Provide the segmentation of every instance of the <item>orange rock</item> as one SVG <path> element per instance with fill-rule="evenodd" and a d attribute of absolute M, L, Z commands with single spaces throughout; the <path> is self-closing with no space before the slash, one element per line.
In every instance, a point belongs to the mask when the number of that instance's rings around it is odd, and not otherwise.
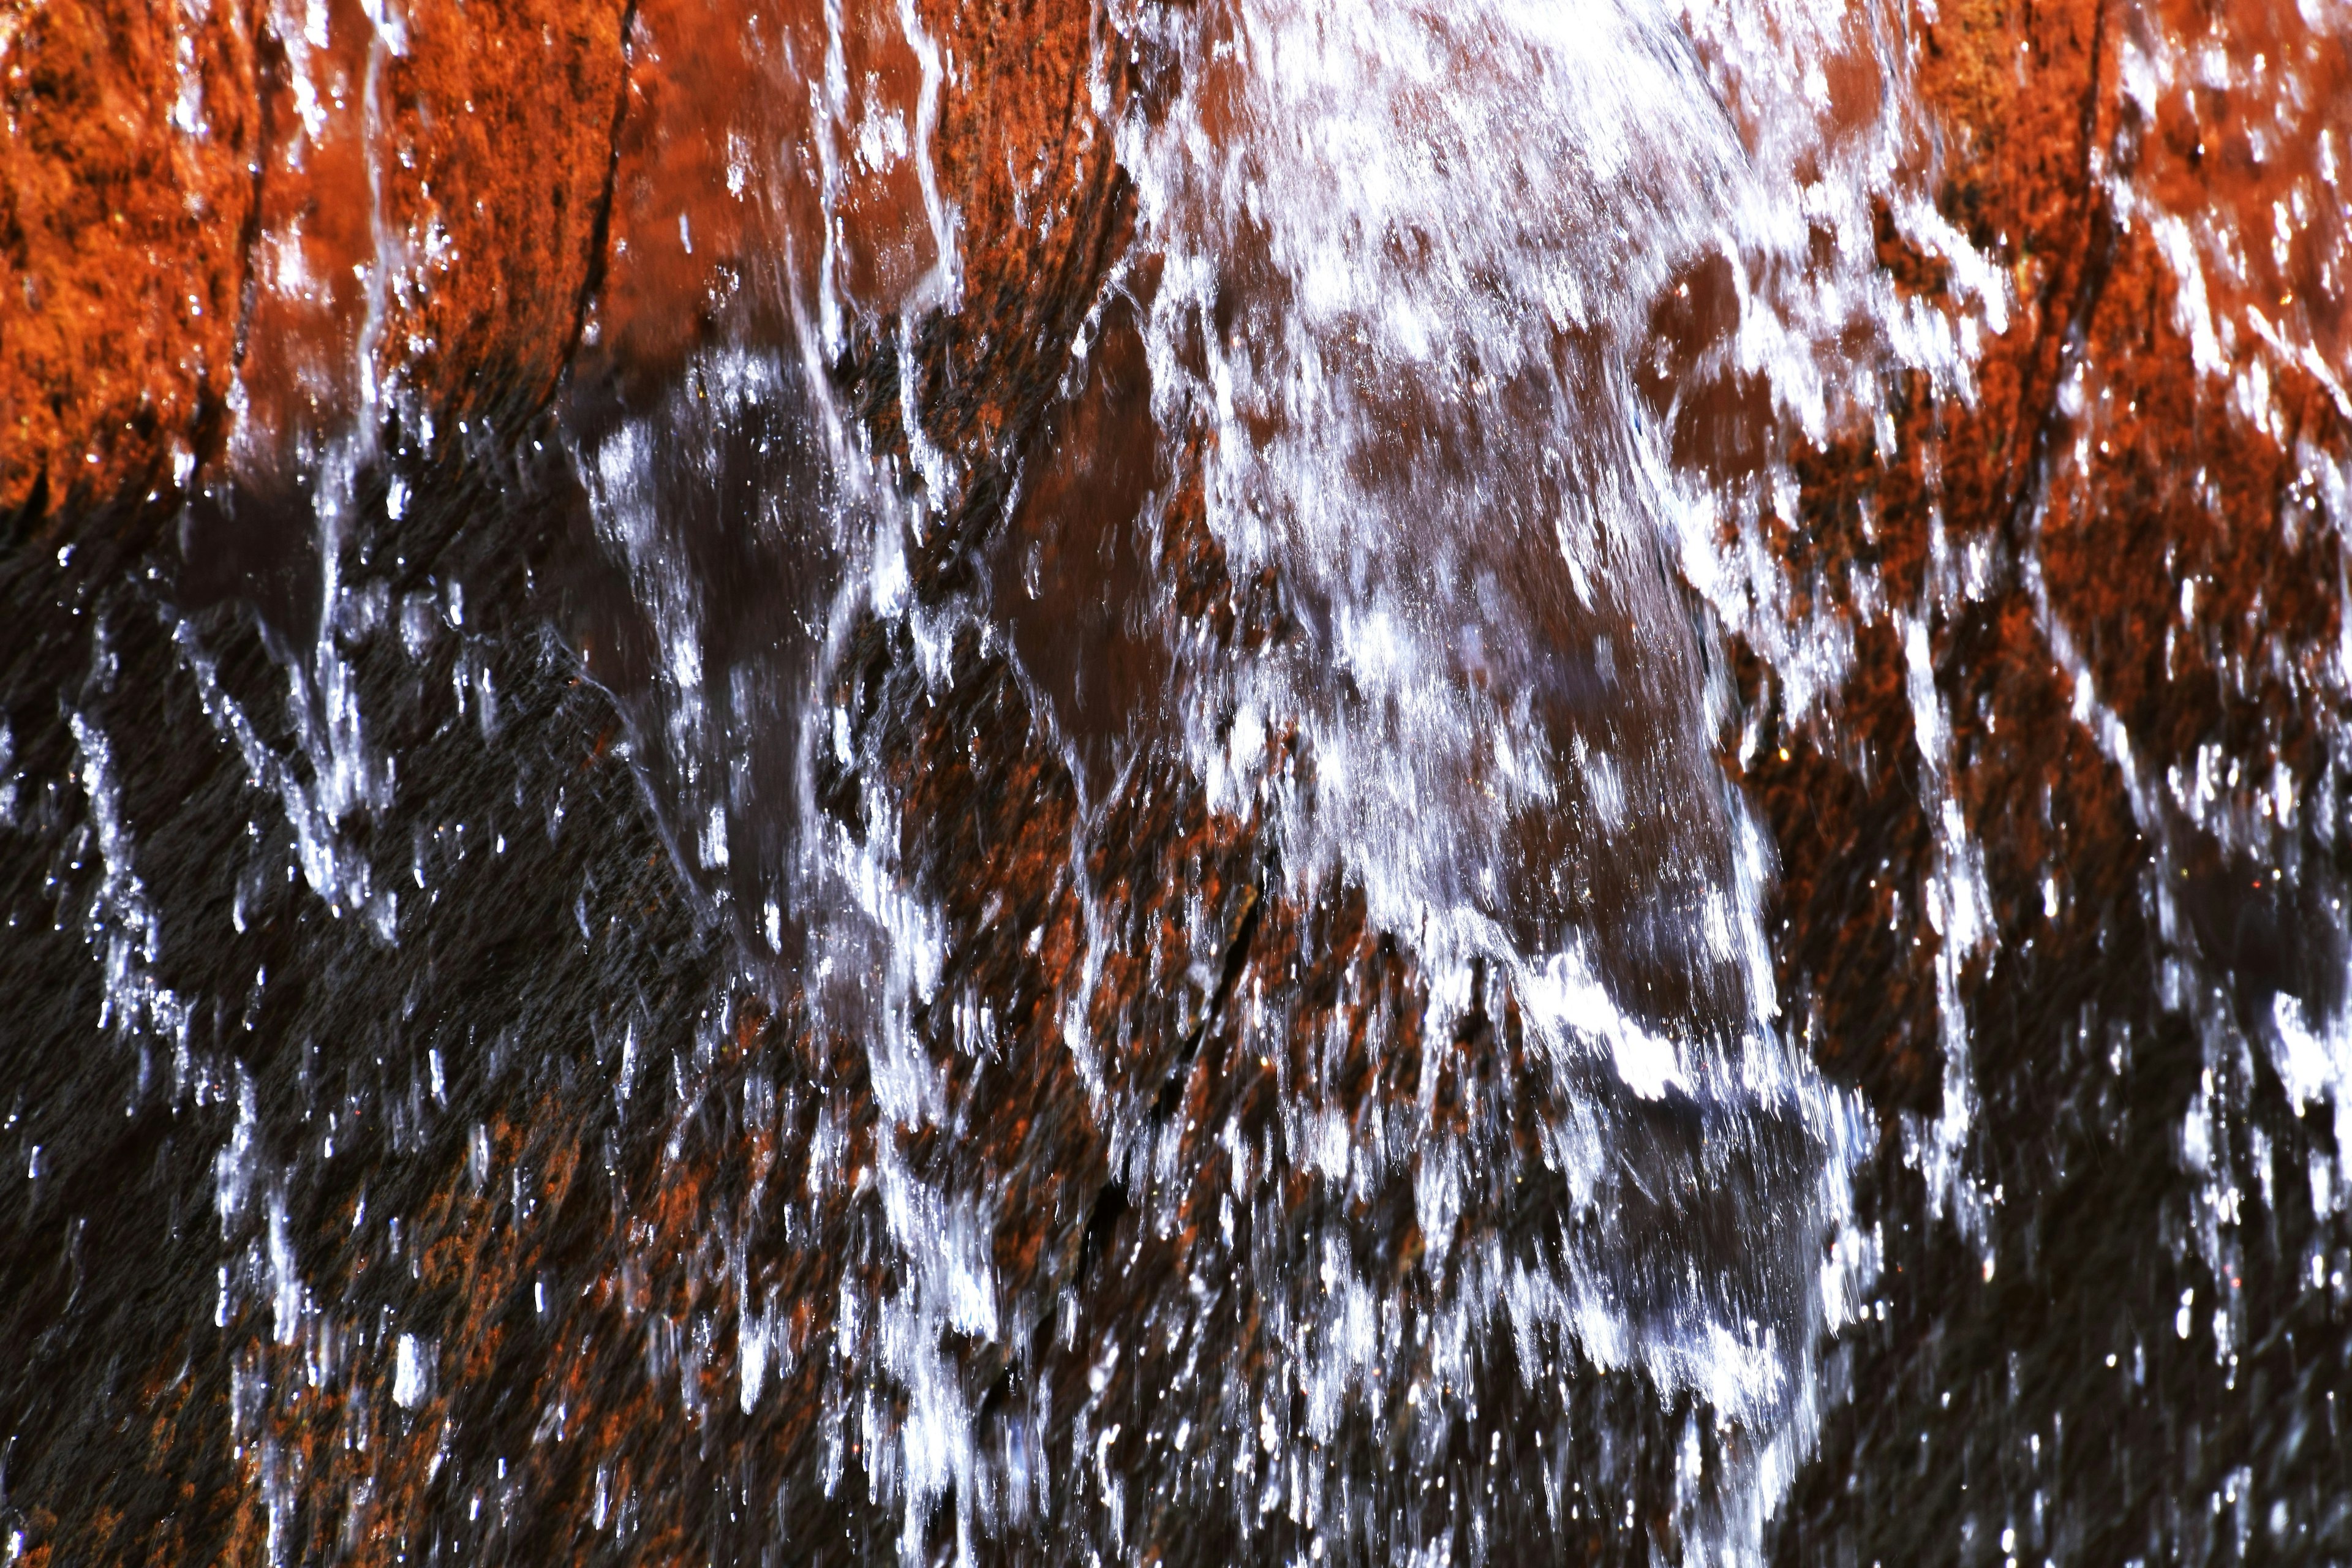
<path fill-rule="evenodd" d="M 565 363 L 596 253 L 621 70 L 621 3 L 421 0 L 381 30 L 351 0 L 335 0 L 286 35 L 277 16 L 225 5 L 184 27 L 149 7 L 73 3 L 15 14 L 0 25 L 9 128 L 0 160 L 0 507 L 45 512 L 137 489 L 215 449 L 239 400 L 239 469 L 281 471 L 384 387 L 409 387 L 429 411 L 457 417 L 538 407 Z"/>
<path fill-rule="evenodd" d="M 1941 212 L 2007 270 L 2017 295 L 2007 330 L 1985 344 L 1973 400 L 1941 400 L 1914 384 L 1892 400 L 1893 448 L 1860 437 L 1797 456 L 1801 510 L 1775 536 L 1792 584 L 1860 622 L 1854 667 L 1830 715 L 1773 743 L 1748 773 L 1781 847 L 1781 990 L 1836 1071 L 1866 1080 L 1885 1102 L 1930 1105 L 1936 1012 L 1927 968 L 1943 941 L 1926 915 L 1937 832 L 1924 800 L 1901 640 L 1883 611 L 1861 612 L 1849 594 L 1855 571 L 1874 574 L 1888 609 L 1927 618 L 1937 695 L 1952 724 L 1950 791 L 1985 856 L 1994 953 L 2072 953 L 2089 973 L 2157 847 L 2130 797 L 2136 784 L 2076 714 L 2086 695 L 2119 720 L 2140 780 L 2158 779 L 2214 742 L 2234 757 L 2273 757 L 2305 782 L 2320 774 L 2342 592 L 2305 454 L 2347 452 L 2345 224 L 2323 139 L 2352 115 L 2352 58 L 2289 5 L 2251 5 L 2218 20 L 2200 5 L 2130 18 L 2093 2 L 2038 7 L 2022 20 L 2002 6 L 1945 0 L 1918 30 L 1917 83 L 1942 134 Z M 1933 585 L 1937 528 L 1948 552 L 1981 548 L 1990 575 L 1967 594 Z M 1881 258 L 1905 287 L 1938 298 L 1947 280 L 1882 238 Z M 2237 86 L 2208 87 L 2186 52 L 2210 43 Z M 2173 856 L 2202 867 L 2220 852 L 2183 827 Z M 1963 1001 L 1990 998 L 1989 963 L 1970 968 Z M 2025 586 L 2029 567 L 2041 574 L 2048 618 Z M 2090 684 L 2078 695 L 2062 637 Z"/>
<path fill-rule="evenodd" d="M 218 423 L 232 376 L 245 241 L 253 208 L 252 159 L 258 132 L 251 20 L 245 6 L 222 0 L 211 26 L 183 26 L 181 11 L 122 0 L 72 0 L 0 10 L 0 512 L 53 510 L 150 486 Z"/>
<path fill-rule="evenodd" d="M 394 233 L 425 237 L 423 256 L 405 256 L 413 276 L 389 313 L 383 353 L 432 405 L 459 417 L 469 412 L 510 419 L 542 405 L 565 365 L 596 258 L 623 79 L 623 0 L 415 0 L 406 9 L 407 52 L 386 63 L 385 224 Z"/>

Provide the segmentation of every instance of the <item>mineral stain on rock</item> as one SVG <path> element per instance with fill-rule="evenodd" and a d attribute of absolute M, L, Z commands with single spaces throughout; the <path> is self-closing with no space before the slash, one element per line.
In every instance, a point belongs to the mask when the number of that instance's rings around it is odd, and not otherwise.
<path fill-rule="evenodd" d="M 2340 1402 L 2352 1383 L 2352 1059 L 2345 852 L 2352 27 L 2319 5 L 1589 4 L 1277 0 L 49 5 L 0 10 L 0 1550 L 8 1561 L 2334 1562 L 2352 1553 Z"/>

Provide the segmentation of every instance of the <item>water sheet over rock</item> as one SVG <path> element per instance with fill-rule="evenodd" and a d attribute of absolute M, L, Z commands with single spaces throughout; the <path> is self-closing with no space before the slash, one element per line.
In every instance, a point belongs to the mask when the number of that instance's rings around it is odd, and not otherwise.
<path fill-rule="evenodd" d="M 0 1544 L 11 1561 L 2114 1562 L 2343 1558 L 2352 1070 L 2342 829 L 2348 446 L 2345 195 L 2352 30 L 2326 8 L 1494 1 L 213 5 L 129 16 L 74 5 L 0 19 L 0 973 L 13 1000 L 0 1102 Z"/>

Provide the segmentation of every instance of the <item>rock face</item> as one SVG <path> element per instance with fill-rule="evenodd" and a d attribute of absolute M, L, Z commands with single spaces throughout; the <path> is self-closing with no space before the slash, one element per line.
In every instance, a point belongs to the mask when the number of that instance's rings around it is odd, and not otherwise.
<path fill-rule="evenodd" d="M 2342 750 L 2352 457 L 2346 179 L 2352 38 L 2309 7 L 1923 5 L 1822 23 L 1769 6 L 1598 11 L 1567 26 L 1451 5 L 719 3 L 228 5 L 54 5 L 0 18 L 0 895 L 12 1183 L 0 1184 L 0 1532 L 28 1560 L 1355 1559 L 2323 1560 L 2352 1550 L 2334 1395 L 2352 1376 L 2352 1092 Z"/>
<path fill-rule="evenodd" d="M 157 13 L 149 7 L 41 6 L 11 24 L 7 47 L 7 362 L 0 395 L 9 433 L 0 508 L 46 515 L 191 479 L 191 464 L 220 459 L 234 385 L 253 400 L 236 417 L 248 442 L 295 442 L 352 419 L 369 376 L 407 383 L 452 418 L 474 409 L 515 421 L 543 404 L 568 353 L 600 246 L 622 79 L 621 6 L 449 5 L 411 6 L 380 28 L 359 5 Z M 382 254 L 380 234 L 404 241 Z"/>
<path fill-rule="evenodd" d="M 235 363 L 245 246 L 255 205 L 250 165 L 260 137 L 256 67 L 249 28 L 226 25 L 179 32 L 144 5 L 20 9 L 7 23 L 5 258 L 7 328 L 0 382 L 0 427 L 6 431 L 0 508 L 45 515 L 72 500 L 83 505 L 147 488 L 171 472 L 175 449 L 189 451 L 200 428 L 218 426 Z M 185 121 L 206 110 L 218 113 L 200 139 Z"/>

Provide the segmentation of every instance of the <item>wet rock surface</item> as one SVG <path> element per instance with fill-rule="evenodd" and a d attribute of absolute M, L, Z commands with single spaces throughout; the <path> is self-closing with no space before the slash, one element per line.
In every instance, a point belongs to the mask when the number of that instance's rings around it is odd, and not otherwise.
<path fill-rule="evenodd" d="M 10 1000 L 0 1092 L 0 1538 L 13 1560 L 2070 1561 L 2336 1561 L 2352 1552 L 2345 1490 L 2352 1112 L 2342 837 L 2348 365 L 2343 178 L 2352 54 L 2341 20 L 2287 5 L 1599 9 L 1561 30 L 1472 7 L 974 5 L 224 6 L 161 13 L 55 5 L 1 21 L 0 277 L 0 979 Z"/>

